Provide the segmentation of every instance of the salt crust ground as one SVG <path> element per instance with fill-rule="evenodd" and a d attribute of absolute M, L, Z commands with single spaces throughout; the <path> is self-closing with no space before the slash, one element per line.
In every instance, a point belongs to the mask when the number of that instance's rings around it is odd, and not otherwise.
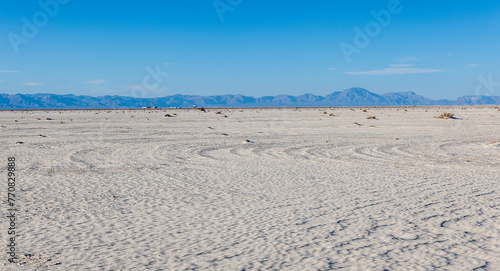
<path fill-rule="evenodd" d="M 6 164 L 7 156 L 15 156 L 18 164 L 19 244 L 19 264 L 8 264 L 6 254 L 2 253 L 0 269 L 9 270 L 295 270 L 500 270 L 500 144 L 494 142 L 500 140 L 500 113 L 496 107 L 430 107 L 366 108 L 239 109 L 180 110 L 18 111 L 0 111 L 0 129 L 1 159 Z M 0 225 L 1 244 L 5 249 L 7 221 L 4 217 Z M 457 119 L 442 120 L 435 117 L 445 112 L 454 113 Z"/>

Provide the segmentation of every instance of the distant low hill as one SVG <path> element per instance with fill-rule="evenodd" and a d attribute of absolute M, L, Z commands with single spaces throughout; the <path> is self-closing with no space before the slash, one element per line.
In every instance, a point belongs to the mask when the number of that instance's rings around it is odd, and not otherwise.
<path fill-rule="evenodd" d="M 181 94 L 155 98 L 137 98 L 122 96 L 102 96 L 98 97 L 69 95 L 43 94 L 0 94 L 0 109 L 85 109 L 114 108 L 138 108 L 150 106 L 152 102 L 156 107 L 191 107 L 195 105 L 199 107 L 266 107 L 333 106 L 376 106 L 427 105 L 475 105 L 500 104 L 500 96 L 464 96 L 454 100 L 434 100 L 426 98 L 413 92 L 389 93 L 379 95 L 362 88 L 352 88 L 339 92 L 335 92 L 325 96 L 319 96 L 311 94 L 304 94 L 299 96 L 283 95 L 274 96 L 254 97 L 239 95 L 219 95 L 213 96 L 179 95 Z"/>

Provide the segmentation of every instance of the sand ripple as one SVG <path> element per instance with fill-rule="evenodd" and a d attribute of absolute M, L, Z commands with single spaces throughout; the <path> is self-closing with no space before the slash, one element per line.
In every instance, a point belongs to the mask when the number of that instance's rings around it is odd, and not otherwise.
<path fill-rule="evenodd" d="M 212 112 L 177 110 L 175 118 L 164 118 L 165 111 L 134 111 L 64 112 L 53 116 L 48 112 L 0 112 L 0 124 L 4 125 L 0 140 L 6 152 L 20 160 L 20 249 L 23 253 L 18 266 L 3 262 L 2 270 L 258 270 L 500 270 L 500 169 L 500 153 L 497 144 L 491 144 L 498 139 L 499 116 L 483 119 L 497 111 L 490 108 L 478 108 L 452 111 L 462 119 L 448 121 L 433 119 L 437 112 L 425 112 L 423 108 L 409 108 L 406 112 L 387 109 L 369 109 L 378 120 L 368 120 L 362 110 L 335 109 L 335 117 L 325 118 L 322 113 L 331 109 L 267 110 L 244 109 L 225 112 L 229 118 L 219 118 Z M 44 137 L 38 137 L 37 118 L 60 118 L 63 122 L 44 123 Z M 13 119 L 19 119 L 19 127 L 10 127 Z M 0 238 L 5 239 L 5 232 L 0 230 Z"/>

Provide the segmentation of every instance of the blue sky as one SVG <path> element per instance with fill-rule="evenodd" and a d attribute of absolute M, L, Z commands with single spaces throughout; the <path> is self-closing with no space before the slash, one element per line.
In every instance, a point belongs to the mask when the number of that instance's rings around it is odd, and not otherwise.
<path fill-rule="evenodd" d="M 176 94 L 240 94 L 254 96 L 285 94 L 298 95 L 306 93 L 324 95 L 351 87 L 362 87 L 376 93 L 412 91 L 430 98 L 456 98 L 460 96 L 479 94 L 500 96 L 500 1 L 432 1 L 428 0 L 346 1 L 265 1 L 235 0 L 181 1 L 148 1 L 43 0 L 39 1 L 2 1 L 0 12 L 0 93 L 48 93 L 93 95 L 118 95 L 155 97 Z"/>

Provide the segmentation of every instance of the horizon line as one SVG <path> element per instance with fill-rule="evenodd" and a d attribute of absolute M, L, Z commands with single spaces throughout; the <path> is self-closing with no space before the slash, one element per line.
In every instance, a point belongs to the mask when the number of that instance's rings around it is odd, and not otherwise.
<path fill-rule="evenodd" d="M 439 100 L 449 100 L 450 98 L 431 99 L 419 94 L 414 91 L 388 92 L 382 93 L 380 94 L 361 87 L 352 87 L 339 91 L 334 91 L 330 93 L 325 95 L 321 95 L 315 94 L 310 92 L 297 95 L 287 94 L 268 95 L 262 96 L 253 96 L 242 94 L 233 94 L 229 93 L 223 94 L 211 94 L 207 95 L 197 94 L 183 94 L 179 93 L 171 94 L 163 96 L 149 97 L 135 97 L 124 95 L 103 95 L 97 96 L 82 94 L 76 94 L 70 93 L 62 94 L 46 92 L 30 93 L 17 93 L 13 94 L 5 93 L 0 93 L 0 95 L 54 95 L 63 96 L 67 95 L 99 98 L 100 97 L 120 97 L 136 99 L 154 99 L 163 98 L 171 96 L 197 96 L 201 97 L 222 96 L 232 95 L 233 96 L 241 96 L 255 98 L 271 97 L 284 96 L 288 96 L 297 97 L 305 95 L 313 95 L 319 97 L 325 97 L 332 94 L 336 93 L 340 93 L 355 89 L 360 89 L 368 91 L 370 93 L 380 96 L 390 94 L 412 93 L 419 96 L 429 99 L 438 101 Z M 456 99 L 463 97 L 500 97 L 500 95 L 480 95 L 475 94 L 471 95 L 466 95 L 460 96 Z"/>

